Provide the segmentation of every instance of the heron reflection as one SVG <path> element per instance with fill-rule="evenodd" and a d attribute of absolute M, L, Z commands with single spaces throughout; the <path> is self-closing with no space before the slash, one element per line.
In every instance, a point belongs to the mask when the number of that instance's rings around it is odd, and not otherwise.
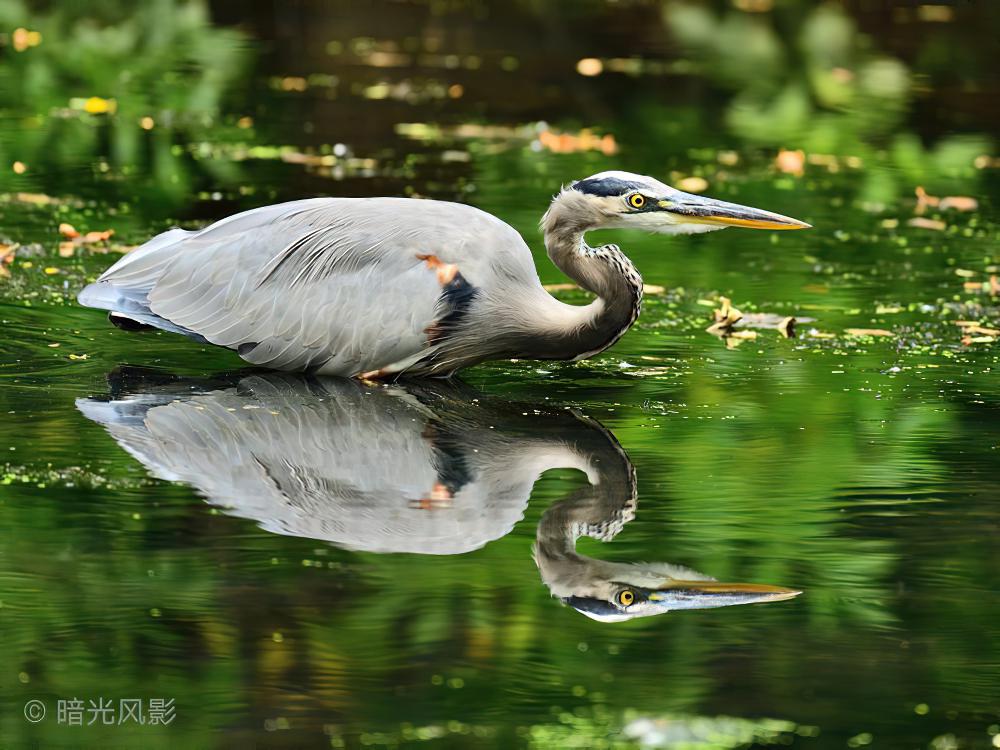
<path fill-rule="evenodd" d="M 126 367 L 110 375 L 111 396 L 77 400 L 80 412 L 101 425 L 157 478 L 186 483 L 228 514 L 255 520 L 267 531 L 325 541 L 352 550 L 450 555 L 471 551 L 509 533 L 524 514 L 535 481 L 550 468 L 573 468 L 585 473 L 588 484 L 548 509 L 539 523 L 534 554 L 542 579 L 554 596 L 593 619 L 613 621 L 685 608 L 703 608 L 790 598 L 799 592 L 774 586 L 718 583 L 703 575 L 666 563 L 616 563 L 585 557 L 574 550 L 581 534 L 609 541 L 634 515 L 637 497 L 634 468 L 613 436 L 597 422 L 569 410 L 532 407 L 486 396 L 455 382 L 376 386 L 352 380 L 316 378 L 277 373 L 233 375 L 212 380 L 187 379 Z"/>

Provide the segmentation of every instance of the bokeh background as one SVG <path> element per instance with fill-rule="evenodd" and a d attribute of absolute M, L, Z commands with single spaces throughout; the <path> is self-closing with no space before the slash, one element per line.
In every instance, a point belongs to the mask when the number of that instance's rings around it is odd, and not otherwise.
<path fill-rule="evenodd" d="M 1000 629 L 997 489 L 1000 390 L 996 378 L 1000 97 L 1000 4 L 986 0 L 812 2 L 808 0 L 473 2 L 458 0 L 339 2 L 27 2 L 0 0 L 0 611 L 0 745 L 7 747 L 360 747 L 623 747 L 984 748 L 1000 746 Z M 814 231 L 776 235 L 735 230 L 673 240 L 615 235 L 651 285 L 640 324 L 610 352 L 581 364 L 501 363 L 472 369 L 464 380 L 498 399 L 584 411 L 614 433 L 637 468 L 640 512 L 611 545 L 581 541 L 587 554 L 625 560 L 670 560 L 721 578 L 801 586 L 804 596 L 775 605 L 675 614 L 612 626 L 590 621 L 548 596 L 530 556 L 540 514 L 585 480 L 569 471 L 546 474 L 512 534 L 455 558 L 361 553 L 271 533 L 209 505 L 186 486 L 156 480 L 74 407 L 75 398 L 105 394 L 107 372 L 128 362 L 193 376 L 239 367 L 239 359 L 168 335 L 129 336 L 74 303 L 75 291 L 130 248 L 171 225 L 192 227 L 256 205 L 317 195 L 403 195 L 471 202 L 522 230 L 549 285 L 566 282 L 546 260 L 536 222 L 559 185 L 611 167 L 649 174 L 682 188 L 789 214 L 815 224 Z M 53 712 L 57 698 L 175 697 L 179 716 L 169 727 L 60 727 Z M 800 319 L 795 339 L 762 329 L 754 340 L 723 341 L 704 332 L 722 295 L 744 310 Z M 46 700 L 51 716 L 36 725 L 24 720 L 24 702 Z M 561 299 L 582 303 L 585 294 L 555 285 Z"/>

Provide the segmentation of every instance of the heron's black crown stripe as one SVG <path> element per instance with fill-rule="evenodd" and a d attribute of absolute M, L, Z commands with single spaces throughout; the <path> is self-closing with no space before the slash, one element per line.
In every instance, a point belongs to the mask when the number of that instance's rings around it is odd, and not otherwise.
<path fill-rule="evenodd" d="M 589 178 L 578 181 L 572 185 L 572 189 L 588 194 L 603 197 L 619 196 L 639 187 L 633 183 L 614 177 L 606 177 L 604 178 Z"/>

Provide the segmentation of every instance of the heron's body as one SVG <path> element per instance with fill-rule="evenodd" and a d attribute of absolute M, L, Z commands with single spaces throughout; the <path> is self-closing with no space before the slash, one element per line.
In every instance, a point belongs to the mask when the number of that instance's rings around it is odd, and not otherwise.
<path fill-rule="evenodd" d="M 319 198 L 263 207 L 229 217 L 198 231 L 169 230 L 123 258 L 80 294 L 81 304 L 109 310 L 112 321 L 123 328 L 154 327 L 233 349 L 247 362 L 275 369 L 372 378 L 412 375 L 446 376 L 480 361 L 503 358 L 576 359 L 594 355 L 616 342 L 638 316 L 642 285 L 638 272 L 616 245 L 591 248 L 584 240 L 585 231 L 604 226 L 627 226 L 669 232 L 705 231 L 745 220 L 692 213 L 699 206 L 744 208 L 685 195 L 653 180 L 623 173 L 607 173 L 577 183 L 558 194 L 543 221 L 547 251 L 555 264 L 598 298 L 586 306 L 561 304 L 542 288 L 529 248 L 513 228 L 490 214 L 462 204 L 401 198 Z M 805 225 L 780 216 L 757 211 L 752 221 L 770 228 L 797 228 Z M 658 210 L 622 207 L 622 196 L 635 200 L 641 189 L 643 206 L 658 200 Z M 663 195 L 695 200 L 691 203 L 663 199 Z"/>

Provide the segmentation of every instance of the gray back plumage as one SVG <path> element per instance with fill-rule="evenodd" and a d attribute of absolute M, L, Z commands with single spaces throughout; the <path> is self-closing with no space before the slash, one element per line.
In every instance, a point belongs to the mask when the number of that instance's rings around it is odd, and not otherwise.
<path fill-rule="evenodd" d="M 455 310 L 446 288 L 457 277 L 465 284 L 464 299 L 481 293 L 477 313 L 485 316 L 501 288 L 543 295 L 529 251 L 517 231 L 494 217 L 473 207 L 437 201 L 391 198 L 320 198 L 264 207 L 230 217 L 198 231 L 169 230 L 122 259 L 79 295 L 82 304 L 108 309 L 135 320 L 234 349 L 248 362 L 281 370 L 306 370 L 347 376 L 385 367 L 412 368 L 420 361 L 431 361 L 440 339 L 434 327 Z M 483 326 L 470 326 L 481 340 L 468 348 L 468 355 L 482 360 L 491 354 L 489 331 Z"/>

